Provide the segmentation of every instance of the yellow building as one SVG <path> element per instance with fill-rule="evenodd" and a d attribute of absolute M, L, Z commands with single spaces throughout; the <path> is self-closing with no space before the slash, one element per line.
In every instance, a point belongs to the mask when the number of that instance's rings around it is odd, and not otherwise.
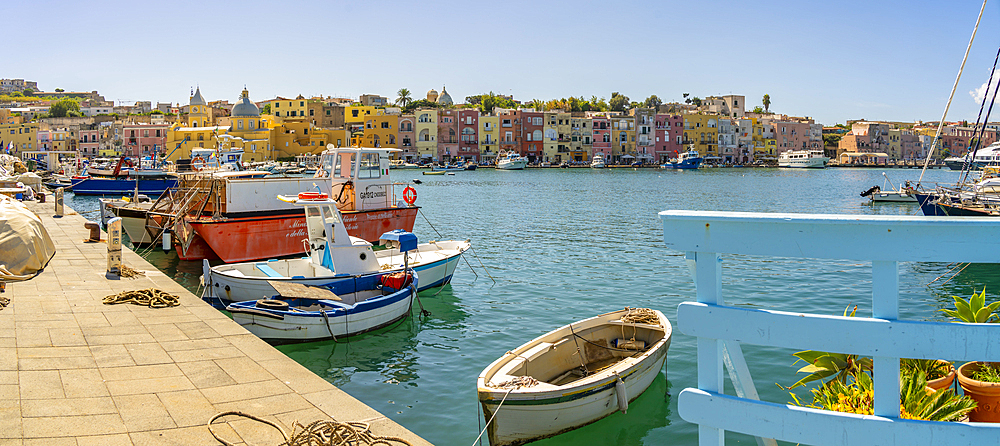
<path fill-rule="evenodd" d="M 438 113 L 437 109 L 429 108 L 424 109 L 419 109 L 415 111 L 416 120 L 414 128 L 416 136 L 416 142 L 417 154 L 420 159 L 437 159 L 437 143 Z"/>
<path fill-rule="evenodd" d="M 75 151 L 78 146 L 76 132 L 73 130 L 65 128 L 58 129 L 50 130 L 52 149 L 54 151 Z"/>
<path fill-rule="evenodd" d="M 7 153 L 8 148 L 10 148 L 10 154 L 20 158 L 20 152 L 40 150 L 38 146 L 38 129 L 39 127 L 37 123 L 18 123 L 16 124 L 0 124 L 0 142 L 2 142 L 2 147 L 0 147 L 0 153 Z"/>
<path fill-rule="evenodd" d="M 398 144 L 397 140 L 398 132 L 399 115 L 387 113 L 385 109 L 376 109 L 373 113 L 367 115 L 360 133 L 352 134 L 351 144 L 355 146 L 397 148 Z"/>
<path fill-rule="evenodd" d="M 635 144 L 635 126 L 633 117 L 620 115 L 614 115 L 609 117 L 609 121 L 611 125 L 612 159 L 612 163 L 630 163 L 634 160 Z M 630 156 L 634 158 L 626 158 Z"/>
<path fill-rule="evenodd" d="M 345 125 L 356 124 L 363 124 L 371 116 L 376 114 L 380 109 L 379 107 L 371 106 L 352 105 L 350 106 L 344 107 L 344 119 Z"/>
<path fill-rule="evenodd" d="M 479 116 L 479 138 L 480 160 L 485 162 L 489 162 L 495 160 L 498 150 L 498 142 L 500 138 L 499 127 L 499 116 Z"/>
<path fill-rule="evenodd" d="M 718 147 L 718 128 L 717 128 L 719 116 L 712 114 L 686 114 L 684 117 L 684 142 L 685 146 L 693 144 L 695 148 L 703 158 L 719 156 Z"/>
<path fill-rule="evenodd" d="M 207 103 L 200 92 L 200 86 L 189 100 L 190 104 L 189 111 L 186 122 L 188 127 L 209 127 L 214 125 L 213 109 Z"/>
<path fill-rule="evenodd" d="M 561 113 L 557 111 L 547 111 L 543 113 L 543 134 L 542 157 L 541 161 L 546 162 L 555 162 L 558 155 L 558 135 L 557 116 Z"/>
<path fill-rule="evenodd" d="M 270 105 L 270 115 L 282 118 L 303 118 L 307 116 L 309 108 L 308 101 L 300 94 L 297 98 L 293 99 L 278 97 L 274 100 L 266 101 L 265 104 Z"/>

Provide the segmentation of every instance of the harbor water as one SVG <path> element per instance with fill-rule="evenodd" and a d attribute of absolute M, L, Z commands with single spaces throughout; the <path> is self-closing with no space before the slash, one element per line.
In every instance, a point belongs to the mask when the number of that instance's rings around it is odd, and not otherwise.
<path fill-rule="evenodd" d="M 659 211 L 670 209 L 811 213 L 919 215 L 917 205 L 887 203 L 871 205 L 859 193 L 883 182 L 883 171 L 896 182 L 918 179 L 919 169 L 826 169 L 822 170 L 713 168 L 690 171 L 663 171 L 656 169 L 576 169 L 480 170 L 441 176 L 424 176 L 416 170 L 392 170 L 394 181 L 419 180 L 417 205 L 422 206 L 414 230 L 421 241 L 471 238 L 472 245 L 450 286 L 421 292 L 419 301 L 431 316 L 408 318 L 386 329 L 343 340 L 279 346 L 280 350 L 328 381 L 431 442 L 441 445 L 472 445 L 484 424 L 476 393 L 476 377 L 491 361 L 534 337 L 568 323 L 624 307 L 647 307 L 664 311 L 676 329 L 664 372 L 623 414 L 618 413 L 583 428 L 532 444 L 543 445 L 613 444 L 620 445 L 697 444 L 697 427 L 679 418 L 676 395 L 683 388 L 696 386 L 696 340 L 676 330 L 677 304 L 695 299 L 695 289 L 682 254 L 665 248 Z M 838 315 L 857 305 L 859 315 L 871 315 L 871 270 L 869 262 L 723 256 L 723 294 L 727 303 L 743 306 Z M 968 296 L 984 287 L 993 300 L 1000 289 L 1000 269 L 995 265 L 957 265 L 903 262 L 899 267 L 901 319 L 945 320 L 939 309 L 952 307 L 952 295 Z M 788 393 L 774 384 L 789 386 L 800 378 L 790 350 L 744 346 L 745 355 L 761 399 L 781 403 L 792 401 Z M 156 247 L 143 254 L 148 261 L 196 292 L 201 263 L 183 262 Z M 67 204 L 92 220 L 98 219 L 96 198 L 68 196 Z M 923 183 L 954 183 L 960 173 L 946 170 L 929 170 Z M 751 437 L 727 432 L 727 444 L 756 444 Z M 808 391 L 800 391 L 801 400 L 809 402 Z"/>

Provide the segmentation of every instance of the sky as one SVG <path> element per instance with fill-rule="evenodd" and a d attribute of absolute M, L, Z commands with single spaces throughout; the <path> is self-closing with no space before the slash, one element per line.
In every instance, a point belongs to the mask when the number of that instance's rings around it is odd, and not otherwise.
<path fill-rule="evenodd" d="M 400 88 L 408 88 L 416 100 L 445 86 L 457 103 L 474 94 L 493 92 L 512 95 L 518 100 L 605 97 L 616 91 L 638 102 L 654 94 L 665 102 L 683 101 L 683 96 L 744 95 L 750 110 L 769 94 L 772 112 L 811 117 L 828 126 L 854 119 L 901 121 L 940 120 L 982 5 L 978 0 L 924 1 L 616 1 L 297 1 L 68 1 L 0 1 L 0 17 L 30 17 L 31 27 L 7 28 L 7 50 L 0 61 L 0 78 L 35 80 L 41 90 L 96 91 L 117 104 L 138 101 L 188 103 L 192 87 L 200 87 L 205 99 L 236 101 L 245 85 L 254 101 L 286 97 L 383 95 L 394 101 Z M 1000 43 L 1000 1 L 987 6 L 947 119 L 976 121 L 983 95 Z"/>

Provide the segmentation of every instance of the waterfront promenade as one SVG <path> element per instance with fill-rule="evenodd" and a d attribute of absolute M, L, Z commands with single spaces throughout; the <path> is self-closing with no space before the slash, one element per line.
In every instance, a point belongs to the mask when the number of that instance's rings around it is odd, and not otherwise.
<path fill-rule="evenodd" d="M 107 244 L 84 242 L 90 232 L 84 228 L 85 219 L 67 207 L 65 217 L 55 218 L 52 200 L 44 204 L 29 202 L 28 207 L 40 216 L 56 247 L 56 254 L 42 273 L 26 282 L 8 283 L 5 296 L 11 303 L 0 311 L 0 445 L 218 445 L 205 424 L 221 411 L 241 411 L 280 423 L 289 433 L 295 420 L 305 425 L 315 420 L 361 421 L 371 424 L 372 435 L 401 437 L 415 446 L 431 444 L 340 390 L 265 343 L 179 285 L 129 249 L 123 247 L 123 264 L 146 273 L 135 279 L 108 279 L 105 275 L 107 263 Z M 218 435 L 233 444 L 274 445 L 284 440 L 271 426 L 230 415 L 212 426 Z M 129 304 L 103 305 L 103 297 L 123 291 L 156 288 L 180 297 L 180 306 L 156 309 Z"/>

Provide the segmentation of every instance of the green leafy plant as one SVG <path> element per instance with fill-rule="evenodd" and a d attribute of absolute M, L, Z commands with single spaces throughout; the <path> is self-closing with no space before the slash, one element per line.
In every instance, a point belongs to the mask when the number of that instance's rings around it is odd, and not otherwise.
<path fill-rule="evenodd" d="M 825 379 L 832 376 L 835 381 L 846 384 L 848 377 L 856 376 L 863 372 L 870 372 L 874 366 L 871 358 L 861 357 L 855 354 L 843 354 L 809 350 L 793 354 L 797 359 L 793 365 L 801 361 L 808 364 L 797 371 L 797 373 L 809 373 L 787 389 L 803 386 L 811 382 Z M 848 315 L 849 305 L 844 312 L 844 317 L 855 317 L 857 309 L 856 305 Z"/>
<path fill-rule="evenodd" d="M 918 373 L 924 376 L 926 380 L 931 380 L 941 378 L 947 376 L 951 370 L 951 364 L 947 362 L 943 361 L 924 359 L 913 359 L 905 358 L 900 360 L 900 371 L 901 375 L 908 375 Z"/>
<path fill-rule="evenodd" d="M 972 372 L 970 378 L 979 381 L 994 383 L 1000 383 L 1000 366 L 996 363 L 982 363 L 978 370 Z"/>
<path fill-rule="evenodd" d="M 936 421 L 959 421 L 975 408 L 977 403 L 968 397 L 956 395 L 949 389 L 944 389 L 934 392 L 927 392 L 927 380 L 922 373 L 914 373 L 900 376 L 900 418 Z M 802 404 L 793 393 L 794 405 L 855 414 L 870 415 L 874 413 L 873 407 L 874 395 L 872 378 L 867 372 L 854 376 L 854 382 L 850 384 L 834 380 L 811 390 L 813 397 L 813 404 Z"/>
<path fill-rule="evenodd" d="M 995 312 L 1000 306 L 1000 300 L 986 305 L 985 302 L 985 287 L 978 295 L 974 290 L 973 295 L 967 300 L 957 296 L 952 296 L 955 302 L 956 310 L 944 309 L 940 310 L 949 316 L 968 323 L 979 323 L 996 322 L 998 317 Z"/>

